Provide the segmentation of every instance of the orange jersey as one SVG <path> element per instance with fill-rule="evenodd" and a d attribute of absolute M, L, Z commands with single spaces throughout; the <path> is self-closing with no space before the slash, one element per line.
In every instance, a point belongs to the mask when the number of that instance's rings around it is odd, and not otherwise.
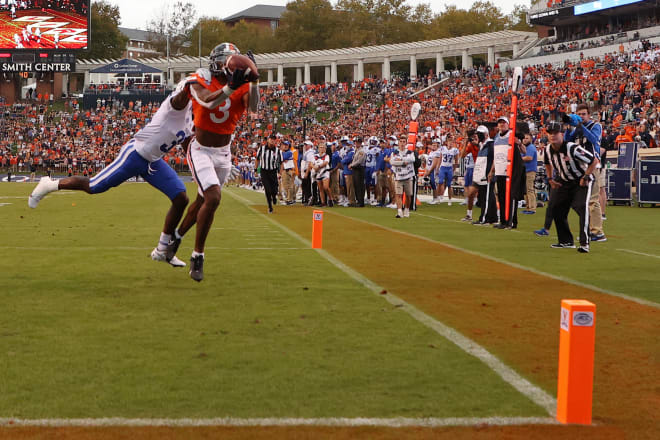
<path fill-rule="evenodd" d="M 243 101 L 243 97 L 249 90 L 249 83 L 246 83 L 233 92 L 230 97 L 217 107 L 211 110 L 201 105 L 194 99 L 192 99 L 193 117 L 195 127 L 218 134 L 233 134 L 236 126 L 239 120 L 247 108 Z M 211 92 L 219 91 L 223 86 L 214 76 L 210 84 L 206 82 L 203 78 L 195 74 L 196 83 L 202 86 Z"/>

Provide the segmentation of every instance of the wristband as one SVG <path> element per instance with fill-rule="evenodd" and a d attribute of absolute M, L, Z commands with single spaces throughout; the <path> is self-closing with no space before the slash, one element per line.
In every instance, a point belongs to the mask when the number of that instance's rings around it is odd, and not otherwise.
<path fill-rule="evenodd" d="M 229 97 L 235 90 L 230 88 L 228 85 L 225 85 L 223 88 L 223 93 L 227 96 Z"/>

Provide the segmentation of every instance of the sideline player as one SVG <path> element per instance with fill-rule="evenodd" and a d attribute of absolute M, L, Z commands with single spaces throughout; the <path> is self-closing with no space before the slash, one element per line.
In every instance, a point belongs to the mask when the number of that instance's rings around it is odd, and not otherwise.
<path fill-rule="evenodd" d="M 242 69 L 235 69 L 232 73 L 226 68 L 227 57 L 241 53 L 233 43 L 221 43 L 211 50 L 208 77 L 198 71 L 190 85 L 195 128 L 195 138 L 190 143 L 187 157 L 194 179 L 198 186 L 198 197 L 189 207 L 185 217 L 175 233 L 175 238 L 170 244 L 169 255 L 174 255 L 179 246 L 181 239 L 193 225 L 197 224 L 194 250 L 191 257 L 190 277 L 198 282 L 203 279 L 204 245 L 221 199 L 221 188 L 227 181 L 232 171 L 231 151 L 230 146 L 236 125 L 247 108 L 256 113 L 258 108 L 259 91 L 257 82 L 248 83 L 247 79 L 250 72 Z M 249 51 L 247 56 L 254 59 Z"/>
<path fill-rule="evenodd" d="M 169 197 L 172 203 L 166 216 L 164 227 L 157 246 L 151 253 L 152 260 L 165 261 L 176 267 L 182 267 L 186 264 L 175 257 L 166 255 L 167 247 L 188 203 L 185 186 L 176 173 L 162 158 L 166 154 L 177 145 L 182 143 L 192 135 L 191 103 L 185 90 L 187 79 L 180 82 L 174 92 L 165 99 L 149 124 L 136 133 L 134 137 L 123 146 L 115 160 L 92 178 L 75 176 L 58 180 L 54 180 L 43 176 L 27 201 L 31 208 L 36 208 L 41 199 L 50 192 L 61 190 L 77 190 L 92 194 L 102 193 L 138 175 Z"/>
<path fill-rule="evenodd" d="M 376 169 L 378 158 L 380 151 L 378 138 L 375 136 L 371 136 L 368 142 L 368 146 L 365 164 L 366 169 L 365 176 L 365 183 L 367 195 L 370 204 L 373 206 L 377 205 L 379 197 L 377 193 L 376 176 Z"/>
<path fill-rule="evenodd" d="M 452 192 L 451 186 L 453 179 L 454 164 L 455 158 L 459 153 L 459 148 L 443 146 L 439 149 L 441 159 L 439 177 L 437 181 L 438 189 L 438 193 L 441 201 L 446 187 L 447 188 L 448 196 L 448 206 L 451 206 Z"/>
<path fill-rule="evenodd" d="M 460 221 L 473 222 L 472 211 L 475 197 L 477 194 L 477 189 L 473 184 L 473 177 L 475 162 L 480 149 L 479 142 L 479 137 L 476 131 L 471 130 L 468 134 L 468 142 L 460 149 L 460 157 L 464 160 L 465 168 L 464 184 L 465 192 L 465 196 L 467 203 L 467 212 L 465 217 Z"/>

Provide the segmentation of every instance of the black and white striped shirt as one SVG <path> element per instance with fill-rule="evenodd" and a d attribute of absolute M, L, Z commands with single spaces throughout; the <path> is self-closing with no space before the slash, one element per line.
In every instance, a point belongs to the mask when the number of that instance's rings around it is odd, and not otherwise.
<path fill-rule="evenodd" d="M 280 149 L 276 147 L 269 148 L 265 145 L 258 148 L 257 157 L 258 165 L 261 170 L 270 171 L 275 170 L 279 170 L 280 165 L 282 162 L 282 153 Z"/>
<path fill-rule="evenodd" d="M 558 151 L 555 151 L 550 144 L 546 147 L 544 157 L 544 163 L 552 166 L 556 174 L 555 180 L 562 182 L 578 182 L 585 174 L 590 164 L 594 163 L 594 155 L 591 145 L 582 146 L 572 142 L 563 142 Z"/>

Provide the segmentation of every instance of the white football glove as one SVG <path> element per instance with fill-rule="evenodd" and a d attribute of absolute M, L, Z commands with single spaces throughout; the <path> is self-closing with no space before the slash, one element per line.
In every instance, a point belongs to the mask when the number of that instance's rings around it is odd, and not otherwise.
<path fill-rule="evenodd" d="M 212 75 L 209 69 L 205 68 L 198 68 L 195 73 L 202 78 L 208 83 L 210 84 L 212 80 Z"/>
<path fill-rule="evenodd" d="M 194 79 L 192 76 L 188 76 L 181 80 L 177 85 L 174 91 L 173 95 L 175 96 L 185 90 L 188 84 L 194 81 Z"/>

